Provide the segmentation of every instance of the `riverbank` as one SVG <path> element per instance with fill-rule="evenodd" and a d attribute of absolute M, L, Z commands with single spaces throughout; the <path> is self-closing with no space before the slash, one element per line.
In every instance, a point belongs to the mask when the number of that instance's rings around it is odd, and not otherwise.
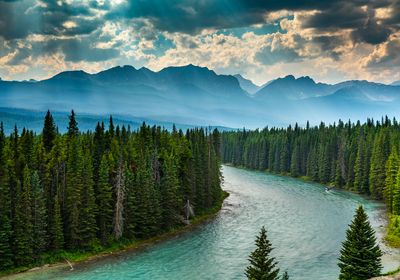
<path fill-rule="evenodd" d="M 29 279 L 29 277 L 39 273 L 48 272 L 49 270 L 64 271 L 74 269 L 103 259 L 115 257 L 143 250 L 157 244 L 177 237 L 194 230 L 207 223 L 217 216 L 223 205 L 224 200 L 229 196 L 229 192 L 223 191 L 221 202 L 218 206 L 203 214 L 192 219 L 190 224 L 179 227 L 148 239 L 122 242 L 114 244 L 111 246 L 95 252 L 70 252 L 66 251 L 53 258 L 58 260 L 57 261 L 49 262 L 42 266 L 29 268 L 19 268 L 4 272 L 0 272 L 0 279 L 5 280 Z M 62 263 L 60 259 L 66 259 Z"/>

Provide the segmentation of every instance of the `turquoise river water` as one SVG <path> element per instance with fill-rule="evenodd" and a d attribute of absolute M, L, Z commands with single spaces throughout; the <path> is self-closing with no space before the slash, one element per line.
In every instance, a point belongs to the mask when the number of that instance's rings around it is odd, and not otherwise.
<path fill-rule="evenodd" d="M 275 248 L 273 254 L 276 258 L 282 271 L 287 270 L 292 280 L 308 279 L 329 280 L 338 279 L 337 259 L 347 226 L 351 221 L 356 207 L 360 204 L 364 205 L 380 240 L 384 224 L 382 204 L 366 199 L 354 194 L 340 191 L 325 191 L 324 186 L 289 178 L 224 166 L 223 170 L 224 180 L 224 189 L 231 193 L 224 203 L 223 209 L 214 220 L 193 231 L 141 251 L 104 259 L 88 265 L 80 266 L 73 271 L 50 271 L 25 275 L 25 279 L 66 279 L 70 280 L 135 279 L 149 279 L 153 280 L 172 279 L 244 279 L 244 269 L 248 263 L 247 257 L 254 248 L 254 238 L 264 224 L 268 231 L 269 238 Z M 386 270 L 393 269 L 400 265 L 400 255 L 398 251 L 388 249 L 382 244 L 382 250 L 386 253 L 383 259 Z"/>

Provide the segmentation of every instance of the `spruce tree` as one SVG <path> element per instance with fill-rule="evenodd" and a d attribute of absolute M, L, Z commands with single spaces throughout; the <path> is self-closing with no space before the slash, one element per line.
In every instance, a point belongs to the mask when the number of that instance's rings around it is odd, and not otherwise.
<path fill-rule="evenodd" d="M 249 256 L 250 265 L 246 269 L 245 274 L 249 280 L 275 280 L 279 279 L 279 269 L 275 267 L 278 265 L 274 258 L 270 256 L 272 249 L 273 251 L 272 245 L 267 238 L 266 230 L 263 226 L 260 232 L 256 239 L 255 243 L 257 247 Z"/>
<path fill-rule="evenodd" d="M 80 176 L 79 176 L 82 180 L 82 186 L 80 198 L 79 228 L 80 242 L 80 246 L 84 248 L 89 248 L 93 245 L 96 240 L 96 234 L 97 230 L 96 223 L 96 217 L 97 207 L 95 202 L 95 198 L 93 188 L 94 183 L 93 182 L 92 168 L 91 158 L 87 152 L 82 159 L 82 169 L 78 171 L 80 171 Z"/>
<path fill-rule="evenodd" d="M 31 205 L 32 201 L 31 195 L 31 177 L 29 169 L 26 166 L 23 172 L 23 182 L 22 186 L 18 180 L 17 186 L 17 190 L 15 210 L 14 233 L 14 248 L 15 252 L 14 257 L 15 263 L 18 265 L 27 265 L 31 263 L 33 255 L 32 236 L 33 231 L 32 218 L 32 209 Z"/>
<path fill-rule="evenodd" d="M 400 170 L 399 168 L 396 179 L 396 183 L 393 190 L 392 209 L 392 213 L 395 215 L 400 215 Z"/>
<path fill-rule="evenodd" d="M 6 158 L 6 153 L 0 148 L 0 222 L 0 271 L 13 267 L 13 254 L 11 246 L 12 229 L 11 204 L 11 196 L 9 182 L 9 173 L 7 169 Z M 11 162 L 8 160 L 9 164 Z"/>
<path fill-rule="evenodd" d="M 52 116 L 49 110 L 48 110 L 45 117 L 43 130 L 42 132 L 42 136 L 43 144 L 47 153 L 50 152 L 53 145 L 53 142 L 56 136 L 56 129 L 54 121 Z"/>
<path fill-rule="evenodd" d="M 75 136 L 79 133 L 78 124 L 76 120 L 74 110 L 72 110 L 70 115 L 69 117 L 68 134 L 70 137 Z"/>
<path fill-rule="evenodd" d="M 59 200 L 57 196 L 55 196 L 53 200 L 54 210 L 53 208 L 53 213 L 51 221 L 51 227 L 49 231 L 50 232 L 49 237 L 50 235 L 50 248 L 55 251 L 57 251 L 63 248 L 64 244 L 64 240 L 63 227 L 61 213 Z"/>
<path fill-rule="evenodd" d="M 385 166 L 388 155 L 388 143 L 386 135 L 386 131 L 380 131 L 377 135 L 374 142 L 372 153 L 370 171 L 369 184 L 370 188 L 370 192 L 376 199 L 381 199 L 383 195 L 383 190 L 385 186 L 385 182 L 386 174 Z"/>
<path fill-rule="evenodd" d="M 393 193 L 396 186 L 397 176 L 399 169 L 399 158 L 397 153 L 396 148 L 393 148 L 391 153 L 386 164 L 386 174 L 385 187 L 383 193 L 383 195 L 385 199 L 387 208 L 390 214 L 391 212 L 392 214 L 393 204 Z"/>
<path fill-rule="evenodd" d="M 166 159 L 163 165 L 163 176 L 161 180 L 161 199 L 162 219 L 164 228 L 168 229 L 174 226 L 178 223 L 179 219 L 179 211 L 182 206 L 182 201 L 178 195 L 179 181 L 177 177 L 175 163 L 170 159 Z"/>
<path fill-rule="evenodd" d="M 362 206 L 359 206 L 346 234 L 346 239 L 343 243 L 338 265 L 340 268 L 339 280 L 363 280 L 378 276 L 379 276 L 382 268 L 381 259 L 382 253 L 380 250 L 375 237 L 375 233 L 368 220 L 368 217 Z"/>
<path fill-rule="evenodd" d="M 47 236 L 46 232 L 47 224 L 47 218 L 45 201 L 43 189 L 41 185 L 39 175 L 37 171 L 34 171 L 31 177 L 32 191 L 32 208 L 33 230 L 33 252 L 35 257 L 37 258 L 45 251 L 47 243 Z"/>
<path fill-rule="evenodd" d="M 103 155 L 101 161 L 99 169 L 99 177 L 97 195 L 96 199 L 99 211 L 98 210 L 97 221 L 99 232 L 99 236 L 102 243 L 104 245 L 108 243 L 110 239 L 112 231 L 113 212 L 112 199 L 112 187 L 110 183 L 109 172 L 109 167 L 108 162 L 107 155 Z"/>
<path fill-rule="evenodd" d="M 80 146 L 79 139 L 76 137 L 71 137 L 67 153 L 68 160 L 66 166 L 66 187 L 65 196 L 66 194 L 65 203 L 66 218 L 64 221 L 66 245 L 71 248 L 76 248 L 79 244 L 81 236 L 79 230 L 81 200 L 82 184 L 83 180 L 82 176 L 83 160 L 82 150 Z"/>

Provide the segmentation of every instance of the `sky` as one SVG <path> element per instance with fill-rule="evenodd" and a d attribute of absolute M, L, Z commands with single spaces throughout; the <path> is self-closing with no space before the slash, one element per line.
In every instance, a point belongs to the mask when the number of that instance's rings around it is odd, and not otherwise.
<path fill-rule="evenodd" d="M 82 70 L 93 73 L 119 65 L 131 65 L 137 68 L 146 67 L 154 71 L 167 67 L 191 64 L 207 67 L 221 74 L 240 74 L 258 84 L 262 84 L 272 79 L 290 74 L 297 76 L 311 76 L 317 81 L 333 83 L 351 79 L 362 79 L 386 83 L 400 80 L 400 0 L 199 0 L 98 0 L 94 1 L 60 0 L 45 1 L 39 0 L 0 0 L 0 77 L 4 80 L 44 79 L 66 70 Z"/>

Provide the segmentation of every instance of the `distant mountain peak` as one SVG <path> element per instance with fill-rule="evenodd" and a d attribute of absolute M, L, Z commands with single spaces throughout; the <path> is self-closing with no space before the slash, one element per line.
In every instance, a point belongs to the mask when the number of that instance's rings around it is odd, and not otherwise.
<path fill-rule="evenodd" d="M 57 74 L 50 79 L 62 79 L 67 78 L 65 79 L 76 78 L 86 78 L 90 76 L 90 74 L 82 70 L 73 70 L 69 71 L 64 71 Z"/>
<path fill-rule="evenodd" d="M 395 86 L 400 86 L 400 80 L 396 81 L 395 81 L 390 84 L 390 85 Z"/>
<path fill-rule="evenodd" d="M 245 78 L 240 74 L 237 74 L 233 75 L 238 81 L 241 88 L 250 94 L 255 94 L 260 88 L 260 87 L 256 85 L 250 80 Z"/>

